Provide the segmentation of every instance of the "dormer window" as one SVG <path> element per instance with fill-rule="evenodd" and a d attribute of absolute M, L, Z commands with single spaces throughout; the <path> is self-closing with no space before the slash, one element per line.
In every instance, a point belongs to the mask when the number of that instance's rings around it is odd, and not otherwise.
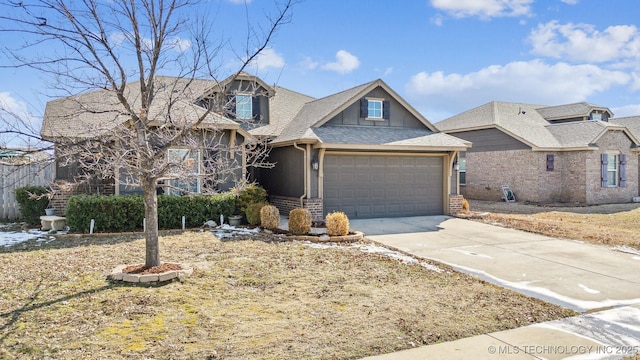
<path fill-rule="evenodd" d="M 362 98 L 360 104 L 360 117 L 369 120 L 386 120 L 390 119 L 390 102 L 383 99 L 369 98 Z"/>
<path fill-rule="evenodd" d="M 367 118 L 378 119 L 382 119 L 383 115 L 382 117 L 383 101 L 381 100 L 368 100 L 368 114 Z"/>
<path fill-rule="evenodd" d="M 602 114 L 600 113 L 592 112 L 590 118 L 591 120 L 596 121 L 601 121 L 602 119 Z"/>
<path fill-rule="evenodd" d="M 252 102 L 252 96 L 244 94 L 236 94 L 236 104 L 235 114 L 237 119 L 251 119 L 253 115 Z"/>

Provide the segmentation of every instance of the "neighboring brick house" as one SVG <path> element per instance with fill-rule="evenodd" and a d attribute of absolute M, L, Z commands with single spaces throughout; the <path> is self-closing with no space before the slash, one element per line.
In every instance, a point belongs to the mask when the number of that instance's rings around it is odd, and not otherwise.
<path fill-rule="evenodd" d="M 610 119 L 614 114 L 607 108 L 583 102 L 557 106 L 545 106 L 519 103 L 492 102 L 446 119 L 435 125 L 442 131 L 473 143 L 472 148 L 461 154 L 459 159 L 461 194 L 471 199 L 492 200 L 502 200 L 502 185 L 508 185 L 515 194 L 517 200 L 538 203 L 560 202 L 565 203 L 594 204 L 630 202 L 639 193 L 638 172 L 639 138 L 627 127 Z"/>
<path fill-rule="evenodd" d="M 202 126 L 222 130 L 221 143 L 236 152 L 215 154 L 242 163 L 241 169 L 223 180 L 218 190 L 224 190 L 244 180 L 256 180 L 268 190 L 270 200 L 285 213 L 295 207 L 305 207 L 311 211 L 315 219 L 320 219 L 329 212 L 339 210 L 354 218 L 425 215 L 455 213 L 461 206 L 462 198 L 457 193 L 458 185 L 453 163 L 459 152 L 471 146 L 467 141 L 440 132 L 424 117 L 380 79 L 320 99 L 316 99 L 281 87 L 271 87 L 255 76 L 242 73 L 238 77 L 220 82 L 206 80 L 157 77 L 156 109 L 150 109 L 148 118 L 168 118 L 163 112 L 163 97 L 174 100 L 173 117 L 198 116 L 213 102 L 223 99 L 232 109 L 224 114 L 209 114 Z M 47 104 L 41 133 L 45 138 L 89 136 L 127 121 L 126 113 L 111 92 L 100 90 L 51 101 Z M 271 169 L 249 168 L 242 149 L 259 138 L 269 140 L 270 153 L 267 160 L 275 166 Z M 103 182 L 88 183 L 85 192 L 121 195 L 140 193 L 139 188 L 127 186 L 113 178 Z M 202 164 L 210 160 L 204 150 L 187 153 L 189 161 L 199 169 L 204 169 Z M 78 168 L 57 166 L 56 179 L 73 179 Z M 200 192 L 205 184 L 198 178 L 185 192 Z M 59 195 L 61 211 L 67 198 L 72 192 L 61 189 Z M 133 83 L 126 96 L 137 100 L 136 87 Z M 120 172 L 115 177 L 120 180 L 128 175 Z M 170 158 L 172 151 L 187 151 L 179 149 L 168 149 Z M 177 102 L 174 96 L 182 96 Z"/>
<path fill-rule="evenodd" d="M 615 124 L 625 126 L 636 138 L 640 139 L 640 116 L 629 116 L 631 117 L 611 118 L 610 122 Z M 640 195 L 640 179 L 638 182 L 639 189 L 638 187 L 639 195 Z M 640 152 L 638 152 L 638 156 L 640 157 Z M 638 171 L 640 177 L 640 168 Z M 638 162 L 640 167 L 640 159 Z"/>

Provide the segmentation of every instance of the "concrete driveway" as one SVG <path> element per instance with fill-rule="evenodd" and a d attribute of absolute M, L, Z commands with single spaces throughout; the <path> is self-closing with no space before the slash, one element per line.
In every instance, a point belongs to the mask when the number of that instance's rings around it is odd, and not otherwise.
<path fill-rule="evenodd" d="M 499 285 L 579 312 L 631 304 L 640 304 L 640 254 L 618 252 L 606 247 L 587 244 L 576 241 L 562 240 L 516 230 L 445 216 L 354 220 L 350 220 L 352 229 L 364 232 L 367 238 L 385 245 L 419 257 L 435 260 Z"/>
<path fill-rule="evenodd" d="M 585 313 L 579 316 L 427 346 L 367 358 L 362 360 L 439 359 L 567 359 L 620 359 L 640 351 L 640 254 L 618 252 L 606 247 L 590 245 L 575 241 L 563 240 L 445 216 L 360 220 L 350 220 L 351 229 L 363 231 L 368 239 L 422 258 L 435 260 L 507 288 Z"/>

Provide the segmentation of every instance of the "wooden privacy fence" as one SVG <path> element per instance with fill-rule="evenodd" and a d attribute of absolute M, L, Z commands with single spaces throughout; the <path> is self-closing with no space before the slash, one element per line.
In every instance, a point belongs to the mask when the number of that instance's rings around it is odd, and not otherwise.
<path fill-rule="evenodd" d="M 20 214 L 18 203 L 16 201 L 14 191 L 17 188 L 29 185 L 32 186 L 49 186 L 54 177 L 54 166 L 53 162 L 40 163 L 20 164 L 15 165 L 0 163 L 0 220 L 14 220 L 19 218 Z"/>

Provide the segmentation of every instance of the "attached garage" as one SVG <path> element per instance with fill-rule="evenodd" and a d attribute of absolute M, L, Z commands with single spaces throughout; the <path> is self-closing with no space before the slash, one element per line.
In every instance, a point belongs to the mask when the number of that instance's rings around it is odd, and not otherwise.
<path fill-rule="evenodd" d="M 383 155 L 360 153 L 327 153 L 324 159 L 324 212 L 343 211 L 351 218 L 399 217 L 406 216 L 435 215 L 444 213 L 444 202 L 443 169 L 444 155 L 437 156 L 421 154 Z"/>

